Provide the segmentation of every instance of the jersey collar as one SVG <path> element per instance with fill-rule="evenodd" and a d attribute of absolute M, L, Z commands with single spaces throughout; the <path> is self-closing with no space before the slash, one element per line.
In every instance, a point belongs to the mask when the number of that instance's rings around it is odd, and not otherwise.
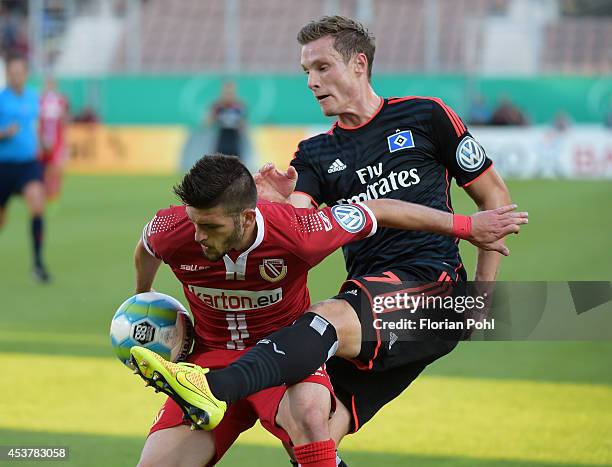
<path fill-rule="evenodd" d="M 254 243 L 245 251 L 238 256 L 235 262 L 232 260 L 228 254 L 224 255 L 223 260 L 225 264 L 226 274 L 226 280 L 244 280 L 246 275 L 247 261 L 249 253 L 259 246 L 263 242 L 265 223 L 263 217 L 259 209 L 255 207 L 256 214 L 257 234 Z"/>
<path fill-rule="evenodd" d="M 379 106 L 377 109 L 369 119 L 363 123 L 357 126 L 352 127 L 344 125 L 338 120 L 336 123 L 337 127 L 338 127 L 344 130 L 351 131 L 359 129 L 365 126 L 371 122 L 380 112 L 382 109 L 384 105 L 386 100 L 385 99 L 381 97 Z"/>
<path fill-rule="evenodd" d="M 253 244 L 246 250 L 239 255 L 239 257 L 245 257 L 262 243 L 264 237 L 265 231 L 265 223 L 262 215 L 258 207 L 255 208 L 256 217 L 257 233 L 256 238 Z"/>

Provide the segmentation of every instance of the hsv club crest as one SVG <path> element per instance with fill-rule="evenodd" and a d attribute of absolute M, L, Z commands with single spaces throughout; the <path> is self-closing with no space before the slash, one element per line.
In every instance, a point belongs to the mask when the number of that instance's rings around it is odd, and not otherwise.
<path fill-rule="evenodd" d="M 261 275 L 264 280 L 271 282 L 277 282 L 281 280 L 286 276 L 287 272 L 287 267 L 284 262 L 284 259 L 264 259 L 262 264 L 258 267 Z"/>

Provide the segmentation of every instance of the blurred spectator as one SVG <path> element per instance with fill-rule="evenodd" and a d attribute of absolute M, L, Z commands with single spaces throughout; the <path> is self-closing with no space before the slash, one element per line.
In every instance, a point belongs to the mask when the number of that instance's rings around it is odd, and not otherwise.
<path fill-rule="evenodd" d="M 610 104 L 608 112 L 604 121 L 604 125 L 609 129 L 612 129 L 612 97 L 610 100 Z"/>
<path fill-rule="evenodd" d="M 569 115 L 564 111 L 561 110 L 556 113 L 552 123 L 553 129 L 557 131 L 558 133 L 562 133 L 569 129 L 572 124 L 572 121 Z"/>
<path fill-rule="evenodd" d="M 99 122 L 100 120 L 96 111 L 91 105 L 88 105 L 84 107 L 83 106 L 82 110 L 73 117 L 72 121 L 76 123 L 87 123 L 94 124 Z"/>
<path fill-rule="evenodd" d="M 491 125 L 498 126 L 524 126 L 528 125 L 527 119 L 519 109 L 507 98 L 500 99 L 500 101 L 491 118 Z"/>
<path fill-rule="evenodd" d="M 22 11 L 18 8 L 7 3 L 1 2 L 0 5 L 0 47 L 3 55 L 16 55 L 27 56 L 29 48 L 27 36 L 27 27 L 25 17 Z"/>
<path fill-rule="evenodd" d="M 30 52 L 26 26 L 23 23 L 18 31 L 17 39 L 12 48 L 7 53 L 15 53 L 27 57 L 29 56 L 29 50 Z"/>
<path fill-rule="evenodd" d="M 96 150 L 97 146 L 96 142 L 98 133 L 98 124 L 100 120 L 96 111 L 92 105 L 85 105 L 77 114 L 73 115 L 72 120 L 80 129 L 75 131 L 80 132 L 81 136 L 77 142 L 72 141 L 69 152 L 70 160 L 91 160 L 96 158 Z"/>
<path fill-rule="evenodd" d="M 493 0 L 488 6 L 488 11 L 489 15 L 494 16 L 502 16 L 506 14 L 508 6 L 506 0 Z"/>
<path fill-rule="evenodd" d="M 537 169 L 538 176 L 545 178 L 557 178 L 563 176 L 562 164 L 559 158 L 563 152 L 563 148 L 566 143 L 567 133 L 572 124 L 571 118 L 563 109 L 556 112 L 549 129 L 543 133 L 541 141 L 537 144 L 539 157 L 537 165 Z"/>
<path fill-rule="evenodd" d="M 225 82 L 223 86 L 221 98 L 213 104 L 208 116 L 208 121 L 209 125 L 216 125 L 218 129 L 215 151 L 224 154 L 241 157 L 242 140 L 242 136 L 245 126 L 245 118 L 246 114 L 244 105 L 238 99 L 236 95 L 236 88 L 234 82 Z"/>
<path fill-rule="evenodd" d="M 564 0 L 559 3 L 559 6 L 562 14 L 572 16 L 590 16 L 597 17 L 612 16 L 612 3 L 608 0 Z"/>
<path fill-rule="evenodd" d="M 128 13 L 128 0 L 114 0 L 113 7 L 113 13 L 116 17 L 121 18 L 126 17 Z"/>
<path fill-rule="evenodd" d="M 468 123 L 471 125 L 486 125 L 490 122 L 492 115 L 491 110 L 484 97 L 479 95 L 472 100 L 471 105 L 469 110 Z"/>

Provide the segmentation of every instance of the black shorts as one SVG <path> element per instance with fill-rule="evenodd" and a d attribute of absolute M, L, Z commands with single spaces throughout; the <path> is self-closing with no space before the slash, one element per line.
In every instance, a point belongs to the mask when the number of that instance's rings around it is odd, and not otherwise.
<path fill-rule="evenodd" d="M 27 162 L 17 163 L 0 162 L 0 208 L 4 208 L 12 194 L 21 194 L 25 186 L 32 181 L 42 181 L 43 177 L 43 169 L 41 163 L 37 160 Z"/>
<path fill-rule="evenodd" d="M 387 323 L 401 323 L 408 320 L 417 321 L 434 313 L 437 320 L 444 320 L 447 315 L 449 320 L 459 319 L 453 309 L 441 315 L 440 310 L 400 308 L 391 308 L 381 312 L 374 302 L 375 298 L 405 293 L 426 296 L 449 296 L 462 294 L 466 276 L 465 270 L 461 265 L 455 268 L 443 263 L 420 263 L 420 264 L 378 274 L 353 278 L 345 282 L 336 298 L 347 301 L 358 315 L 362 330 L 362 347 L 357 359 L 347 360 L 335 357 L 327 361 L 327 369 L 338 399 L 352 412 L 352 432 L 356 431 L 369 420 L 387 403 L 399 395 L 429 364 L 452 351 L 464 336 L 463 331 L 449 330 L 403 330 L 391 327 Z"/>

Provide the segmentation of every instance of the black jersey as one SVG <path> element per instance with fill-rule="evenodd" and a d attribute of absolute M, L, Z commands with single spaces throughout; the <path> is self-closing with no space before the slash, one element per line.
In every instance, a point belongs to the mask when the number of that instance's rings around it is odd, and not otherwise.
<path fill-rule="evenodd" d="M 385 98 L 375 115 L 362 126 L 347 129 L 337 122 L 329 132 L 301 141 L 291 164 L 297 169 L 299 175 L 296 191 L 310 195 L 316 204 L 345 204 L 380 198 L 398 199 L 427 206 L 448 212 L 453 212 L 450 196 L 450 179 L 455 178 L 458 185 L 466 187 L 493 165 L 482 147 L 475 141 L 457 115 L 439 99 L 421 97 Z M 435 261 L 457 268 L 461 263 L 456 239 L 436 234 L 383 228 L 370 238 L 345 246 L 344 253 L 349 277 L 385 271 L 414 263 Z"/>

